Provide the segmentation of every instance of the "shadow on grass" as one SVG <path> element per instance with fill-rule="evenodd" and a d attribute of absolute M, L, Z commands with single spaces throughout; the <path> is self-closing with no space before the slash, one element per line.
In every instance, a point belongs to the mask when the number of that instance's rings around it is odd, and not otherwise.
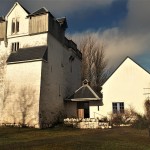
<path fill-rule="evenodd" d="M 51 150 L 84 150 L 82 149 L 89 150 L 93 149 L 95 150 L 99 149 L 106 150 L 135 150 L 149 150 L 150 148 L 150 140 L 146 131 L 147 130 L 137 130 L 129 127 L 127 128 L 118 128 L 103 130 L 98 129 L 90 130 L 84 130 L 68 128 L 58 127 L 59 128 L 46 129 L 42 130 L 36 129 L 31 129 L 27 128 L 23 129 L 13 128 L 0 128 L 0 149 L 5 150 L 14 150 L 12 149 L 19 150 L 21 149 L 36 150 L 46 149 Z"/>

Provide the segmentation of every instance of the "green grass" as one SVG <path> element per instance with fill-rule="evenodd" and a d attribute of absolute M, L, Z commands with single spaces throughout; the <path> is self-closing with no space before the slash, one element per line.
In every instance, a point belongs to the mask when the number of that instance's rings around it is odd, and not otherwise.
<path fill-rule="evenodd" d="M 51 129 L 39 130 L 40 129 L 19 128 L 1 127 L 0 130 L 0 150 L 25 150 L 23 149 L 32 150 L 150 150 L 150 137 L 148 137 L 148 132 L 145 130 L 139 130 L 128 127 L 124 128 L 117 128 L 101 130 L 99 129 L 88 130 L 84 130 L 69 128 L 60 127 Z"/>

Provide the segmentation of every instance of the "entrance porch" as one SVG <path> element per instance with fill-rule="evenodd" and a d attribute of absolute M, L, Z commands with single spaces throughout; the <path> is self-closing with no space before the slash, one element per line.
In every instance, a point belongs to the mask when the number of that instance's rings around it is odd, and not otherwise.
<path fill-rule="evenodd" d="M 102 100 L 103 99 L 99 97 L 89 85 L 87 80 L 84 80 L 83 83 L 83 85 L 78 89 L 72 95 L 65 99 L 65 103 L 66 113 L 68 118 L 100 118 L 103 116 L 100 116 L 100 106 L 102 106 L 103 105 Z"/>

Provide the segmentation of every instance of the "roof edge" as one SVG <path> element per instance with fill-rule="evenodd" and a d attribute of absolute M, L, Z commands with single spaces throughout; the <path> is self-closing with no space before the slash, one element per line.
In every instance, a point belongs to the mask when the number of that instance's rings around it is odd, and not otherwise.
<path fill-rule="evenodd" d="M 132 58 L 128 56 L 124 59 L 123 60 L 118 66 L 117 68 L 116 66 L 116 68 L 110 75 L 108 79 L 104 82 L 102 86 L 104 86 L 104 85 L 110 78 L 120 67 L 127 59 L 130 59 L 131 60 L 141 68 L 146 72 L 149 74 L 150 74 L 150 72 L 140 65 L 139 63 L 135 62 L 136 61 L 132 59 Z"/>
<path fill-rule="evenodd" d="M 18 5 L 23 8 L 23 9 L 28 15 L 30 13 L 27 9 L 22 6 L 19 2 L 15 2 L 15 3 L 11 8 L 5 17 L 6 19 L 17 5 Z"/>

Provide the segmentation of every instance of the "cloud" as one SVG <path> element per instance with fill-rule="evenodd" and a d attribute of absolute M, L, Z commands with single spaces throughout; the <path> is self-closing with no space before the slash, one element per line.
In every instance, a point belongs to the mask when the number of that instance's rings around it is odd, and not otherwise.
<path fill-rule="evenodd" d="M 133 57 L 137 56 L 144 53 L 145 52 L 149 49 L 150 45 L 150 34 L 148 33 L 147 35 L 143 34 L 137 35 L 127 35 L 123 32 L 120 31 L 119 28 L 112 28 L 104 31 L 102 31 L 100 30 L 95 32 L 91 31 L 87 31 L 83 33 L 77 33 L 73 35 L 69 35 L 72 39 L 78 43 L 80 43 L 80 40 L 85 36 L 89 34 L 93 35 L 96 39 L 96 41 L 100 44 L 104 43 L 105 47 L 106 58 L 109 59 L 109 67 L 116 67 L 124 58 L 128 56 Z"/>
<path fill-rule="evenodd" d="M 146 53 L 150 55 L 150 21 L 149 17 L 150 11 L 149 7 L 150 5 L 150 1 L 146 0 L 129 0 L 128 3 L 128 12 L 125 18 L 122 19 L 119 26 L 104 30 L 100 29 L 96 31 L 88 31 L 90 30 L 81 33 L 77 33 L 70 36 L 78 42 L 80 41 L 75 39 L 79 39 L 88 33 L 93 35 L 97 38 L 96 40 L 100 43 L 103 41 L 106 46 L 105 49 L 106 55 L 109 60 L 109 66 L 112 67 L 116 67 L 125 57 L 129 56 L 133 58 L 138 57 L 143 54 Z M 145 58 L 143 56 L 143 63 Z M 149 63 L 150 65 L 150 61 L 149 59 Z M 148 63 L 147 60 L 146 63 Z"/>
<path fill-rule="evenodd" d="M 26 9 L 32 12 L 33 12 L 42 7 L 46 7 L 51 13 L 57 16 L 66 15 L 71 14 L 69 13 L 74 13 L 81 10 L 83 11 L 86 10 L 93 8 L 93 9 L 96 8 L 107 6 L 111 4 L 111 3 L 116 0 L 18 0 Z M 0 0 L 0 11 L 1 9 L 0 15 L 6 15 L 9 10 L 13 5 L 16 1 L 14 0 Z"/>
<path fill-rule="evenodd" d="M 149 17 L 150 11 L 149 7 L 150 5 L 150 1 L 148 0 L 129 0 L 128 3 L 128 13 L 127 17 L 123 21 L 124 28 L 126 28 L 128 32 L 136 34 L 134 33 L 142 33 L 140 32 L 144 33 L 147 32 L 150 28 L 150 21 Z"/>
<path fill-rule="evenodd" d="M 68 15 L 70 13 L 74 13 L 81 10 L 85 10 L 98 7 L 102 7 L 108 5 L 109 5 L 115 0 L 35 0 L 17 0 L 27 8 L 32 11 L 33 11 L 42 7 L 45 6 L 48 10 L 56 15 L 60 15 L 58 16 L 64 15 Z"/>

